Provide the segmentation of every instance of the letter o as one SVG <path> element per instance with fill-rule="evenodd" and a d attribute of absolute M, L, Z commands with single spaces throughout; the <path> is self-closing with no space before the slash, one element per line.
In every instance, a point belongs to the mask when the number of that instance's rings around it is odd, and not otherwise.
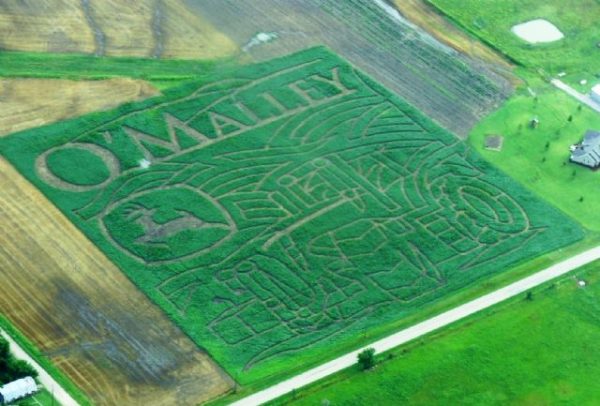
<path fill-rule="evenodd" d="M 35 167 L 39 178 L 43 180 L 49 185 L 59 189 L 76 192 L 84 192 L 104 187 L 115 179 L 120 173 L 120 164 L 118 159 L 108 150 L 94 144 L 86 143 L 70 143 L 62 146 L 50 149 L 38 156 L 35 163 Z M 106 166 L 109 172 L 109 176 L 103 182 L 93 185 L 77 185 L 66 181 L 57 177 L 48 166 L 47 159 L 50 154 L 63 149 L 78 149 L 87 151 L 95 155 L 101 159 Z"/>

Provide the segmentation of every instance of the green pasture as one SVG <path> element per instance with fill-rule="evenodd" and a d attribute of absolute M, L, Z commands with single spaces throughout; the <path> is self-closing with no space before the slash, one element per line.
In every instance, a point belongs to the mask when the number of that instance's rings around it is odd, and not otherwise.
<path fill-rule="evenodd" d="M 600 130 L 600 115 L 587 107 L 579 105 L 577 101 L 550 85 L 532 78 L 528 84 L 535 95 L 534 97 L 524 86 L 498 110 L 480 122 L 470 134 L 470 143 L 483 157 L 591 230 L 600 231 L 600 217 L 594 214 L 600 206 L 600 173 L 569 162 L 570 145 L 580 142 L 586 130 Z M 484 137 L 491 134 L 498 134 L 504 136 L 504 143 L 501 152 L 484 149 Z M 540 119 L 540 126 L 534 129 L 529 126 L 529 122 L 534 116 Z"/>
<path fill-rule="evenodd" d="M 500 1 L 492 0 L 427 0 L 432 4 L 466 30 L 519 63 L 527 67 L 536 69 L 540 68 L 552 76 L 564 71 L 568 74 L 564 79 L 573 84 L 583 79 L 600 81 L 596 76 L 600 74 L 600 49 L 597 45 L 600 41 L 600 27 L 597 22 L 600 11 L 600 3 L 596 0 L 504 0 Z M 530 44 L 522 40 L 512 33 L 511 29 L 514 25 L 538 18 L 546 19 L 558 27 L 565 36 L 561 41 L 544 44 Z"/>
<path fill-rule="evenodd" d="M 49 391 L 44 388 L 28 397 L 18 401 L 15 404 L 18 406 L 59 406 L 60 404 L 53 396 Z"/>
<path fill-rule="evenodd" d="M 13 135 L 0 140 L 0 151 L 93 241 L 200 346 L 206 349 L 240 383 L 247 384 L 330 358 L 349 346 L 366 342 L 369 331 L 391 325 L 464 288 L 486 280 L 514 266 L 582 239 L 582 228 L 483 160 L 479 154 L 390 92 L 324 48 L 314 48 L 284 58 L 211 75 L 164 92 L 164 96 Z"/>
<path fill-rule="evenodd" d="M 332 405 L 398 404 L 409 405 L 546 405 L 561 404 L 594 405 L 600 397 L 600 353 L 594 350 L 600 337 L 600 263 L 595 262 L 555 282 L 544 285 L 532 291 L 532 301 L 524 295 L 475 315 L 463 322 L 381 355 L 379 364 L 373 371 L 361 372 L 357 367 L 346 370 L 326 380 L 274 402 L 271 404 L 321 405 L 326 400 Z M 576 282 L 577 278 L 586 281 L 587 286 L 580 288 Z"/>
<path fill-rule="evenodd" d="M 9 78 L 65 79 L 78 80 L 98 80 L 119 77 L 126 77 L 147 80 L 162 89 L 174 86 L 191 79 L 197 80 L 202 77 L 212 74 L 217 70 L 221 71 L 233 68 L 233 59 L 215 60 L 189 60 L 155 59 L 128 57 L 116 57 L 102 58 L 90 55 L 77 54 L 34 53 L 28 52 L 6 51 L 0 50 L 0 77 Z"/>

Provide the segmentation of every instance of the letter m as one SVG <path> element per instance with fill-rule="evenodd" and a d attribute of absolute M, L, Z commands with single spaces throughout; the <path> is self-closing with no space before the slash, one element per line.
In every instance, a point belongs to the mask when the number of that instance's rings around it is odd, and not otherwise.
<path fill-rule="evenodd" d="M 157 157 L 149 150 L 148 146 L 155 146 L 171 152 L 169 155 L 181 152 L 182 149 L 178 139 L 177 130 L 181 130 L 188 136 L 195 140 L 199 144 L 209 141 L 207 137 L 183 123 L 183 122 L 170 115 L 165 113 L 164 116 L 167 126 L 168 141 L 124 125 L 123 129 L 130 137 L 143 154 L 145 159 L 150 160 L 160 160 L 162 157 Z"/>

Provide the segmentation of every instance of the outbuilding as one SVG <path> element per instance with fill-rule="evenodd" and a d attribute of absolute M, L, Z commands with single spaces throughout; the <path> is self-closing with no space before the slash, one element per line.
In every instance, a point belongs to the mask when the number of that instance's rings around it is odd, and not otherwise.
<path fill-rule="evenodd" d="M 571 161 L 588 167 L 594 169 L 600 168 L 600 132 L 589 130 L 585 133 L 582 143 L 571 146 Z"/>
<path fill-rule="evenodd" d="M 16 400 L 26 397 L 38 391 L 36 381 L 32 377 L 26 377 L 6 384 L 0 388 L 0 405 L 10 404 Z"/>
<path fill-rule="evenodd" d="M 592 88 L 591 93 L 591 99 L 600 104 L 600 84 L 597 84 Z"/>

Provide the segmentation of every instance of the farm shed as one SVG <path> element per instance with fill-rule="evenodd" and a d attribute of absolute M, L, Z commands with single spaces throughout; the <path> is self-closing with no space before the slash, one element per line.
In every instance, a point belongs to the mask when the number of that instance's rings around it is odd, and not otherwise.
<path fill-rule="evenodd" d="M 0 403 L 2 405 L 11 403 L 14 401 L 37 392 L 37 385 L 35 381 L 32 377 L 26 377 L 21 379 L 11 382 L 5 385 L 0 388 Z"/>
<path fill-rule="evenodd" d="M 594 169 L 598 168 L 600 165 L 600 132 L 589 130 L 585 134 L 582 142 L 571 147 L 571 161 Z"/>
<path fill-rule="evenodd" d="M 600 103 L 600 84 L 597 84 L 592 88 L 591 93 L 591 97 L 595 102 Z"/>
<path fill-rule="evenodd" d="M 504 141 L 504 137 L 500 135 L 487 135 L 484 142 L 484 147 L 489 150 L 500 151 L 502 150 L 503 143 Z"/>

